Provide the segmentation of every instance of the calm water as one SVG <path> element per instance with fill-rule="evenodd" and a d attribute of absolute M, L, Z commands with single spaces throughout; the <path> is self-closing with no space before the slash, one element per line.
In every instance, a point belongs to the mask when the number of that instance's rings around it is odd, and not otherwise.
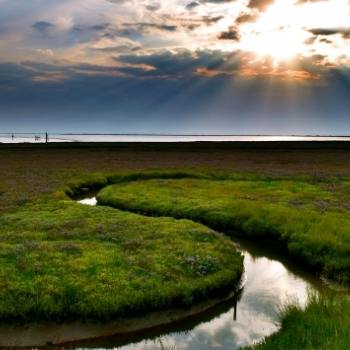
<path fill-rule="evenodd" d="M 237 304 L 236 319 L 234 319 L 235 314 L 234 307 L 210 320 L 196 325 L 192 330 L 185 332 L 174 332 L 160 336 L 154 340 L 144 340 L 120 347 L 124 350 L 142 350 L 167 349 L 190 350 L 223 349 L 227 350 L 237 349 L 242 346 L 252 344 L 271 334 L 279 329 L 279 312 L 286 303 L 295 301 L 304 306 L 307 299 L 308 289 L 313 290 L 311 284 L 287 270 L 283 264 L 265 257 L 254 258 L 248 252 L 244 250 L 244 263 L 247 279 L 240 299 Z"/>
<path fill-rule="evenodd" d="M 129 135 L 77 135 L 49 134 L 49 142 L 182 142 L 205 141 L 350 141 L 350 136 L 269 136 L 234 136 L 212 135 Z M 15 134 L 13 138 L 11 134 L 0 134 L 0 143 L 41 143 L 45 142 L 45 134 Z"/>
<path fill-rule="evenodd" d="M 251 243 L 240 240 L 236 242 L 244 255 L 245 276 L 246 280 L 236 305 L 234 301 L 226 309 L 211 317 L 204 315 L 202 320 L 198 320 L 196 324 L 186 331 L 171 330 L 167 332 L 153 335 L 153 339 L 129 339 L 130 343 L 122 346 L 119 339 L 105 339 L 94 344 L 103 347 L 105 343 L 110 347 L 114 347 L 124 350 L 153 350 L 157 349 L 198 350 L 220 349 L 227 350 L 237 349 L 243 346 L 250 345 L 277 331 L 280 326 L 280 312 L 286 304 L 293 302 L 305 307 L 309 292 L 320 293 L 326 288 L 317 280 L 305 272 L 299 267 L 292 264 L 285 260 L 282 255 L 275 251 L 257 247 Z M 96 198 L 81 199 L 80 203 L 87 205 L 96 205 Z"/>

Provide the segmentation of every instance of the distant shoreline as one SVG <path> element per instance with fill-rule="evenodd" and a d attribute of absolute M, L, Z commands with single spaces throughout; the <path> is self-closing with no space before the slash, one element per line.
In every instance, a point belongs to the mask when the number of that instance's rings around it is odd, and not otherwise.
<path fill-rule="evenodd" d="M 350 141 L 350 136 L 342 136 L 306 135 L 302 136 L 296 135 L 226 135 L 204 134 L 200 135 L 182 134 L 100 134 L 83 133 L 85 134 L 61 133 L 20 133 L 16 134 L 6 133 L 0 133 L 0 143 L 7 144 L 15 144 L 34 143 L 32 144 L 49 143 L 183 143 L 206 142 L 220 143 L 221 142 L 239 143 L 246 142 L 336 142 L 346 142 Z"/>

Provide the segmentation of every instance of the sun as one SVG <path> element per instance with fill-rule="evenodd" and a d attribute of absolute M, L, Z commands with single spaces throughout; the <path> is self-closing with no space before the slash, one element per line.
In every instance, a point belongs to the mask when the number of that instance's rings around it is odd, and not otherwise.
<path fill-rule="evenodd" d="M 255 53 L 258 56 L 270 56 L 275 62 L 289 60 L 298 55 L 307 53 L 308 48 L 305 42 L 311 36 L 300 24 L 300 12 L 294 1 L 278 0 L 273 4 L 253 23 L 249 23 L 241 27 L 241 48 L 247 51 Z"/>
<path fill-rule="evenodd" d="M 307 37 L 302 31 L 298 32 L 292 29 L 286 28 L 288 29 L 272 30 L 263 31 L 247 39 L 245 49 L 253 52 L 258 56 L 269 56 L 275 61 L 287 61 L 300 54 L 305 54 L 307 50 L 303 44 Z"/>
<path fill-rule="evenodd" d="M 335 35 L 332 39 L 332 45 L 323 44 L 322 41 L 315 40 L 310 45 L 310 40 L 315 39 L 310 29 L 315 28 L 335 29 L 336 28 L 349 28 L 350 15 L 348 11 L 348 0 L 317 1 L 307 1 L 303 2 L 296 0 L 276 0 L 267 9 L 258 16 L 257 20 L 251 23 L 246 23 L 240 26 L 240 49 L 254 53 L 257 58 L 262 57 L 270 57 L 276 64 L 282 61 L 290 61 L 297 56 L 306 57 L 318 54 L 335 61 L 338 57 L 342 57 L 348 48 L 341 39 Z"/>

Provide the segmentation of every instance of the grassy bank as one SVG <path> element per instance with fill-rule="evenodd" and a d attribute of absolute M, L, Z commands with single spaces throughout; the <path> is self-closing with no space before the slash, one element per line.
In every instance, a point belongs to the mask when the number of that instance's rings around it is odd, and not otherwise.
<path fill-rule="evenodd" d="M 295 306 L 289 306 L 286 310 L 283 318 L 281 331 L 273 335 L 257 346 L 252 346 L 244 350 L 329 350 L 333 349 L 340 350 L 348 350 L 350 347 L 350 304 L 349 299 L 339 298 L 312 298 L 305 311 Z"/>
<path fill-rule="evenodd" d="M 32 321 L 84 319 L 104 320 L 119 316 L 130 316 L 171 307 L 187 307 L 197 302 L 232 289 L 239 281 L 242 271 L 242 258 L 228 238 L 222 236 L 201 225 L 185 220 L 151 218 L 102 207 L 89 207 L 67 200 L 47 200 L 25 205 L 13 212 L 0 216 L 0 321 Z"/>
<path fill-rule="evenodd" d="M 159 179 L 131 182 L 121 185 L 114 185 L 104 188 L 98 195 L 98 202 L 120 208 L 140 212 L 146 212 L 151 215 L 170 216 L 177 218 L 185 218 L 204 223 L 213 228 L 228 231 L 232 230 L 237 231 L 249 237 L 278 242 L 291 254 L 305 262 L 316 271 L 321 273 L 329 278 L 345 284 L 350 283 L 350 219 L 349 215 L 350 205 L 350 180 L 315 179 L 310 177 L 278 178 L 253 175 L 249 176 L 232 175 L 223 180 L 199 179 L 177 179 L 173 180 Z"/>

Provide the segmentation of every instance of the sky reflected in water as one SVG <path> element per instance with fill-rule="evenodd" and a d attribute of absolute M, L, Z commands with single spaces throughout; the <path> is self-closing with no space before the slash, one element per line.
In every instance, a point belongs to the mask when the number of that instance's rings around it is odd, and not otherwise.
<path fill-rule="evenodd" d="M 303 307 L 305 306 L 310 292 L 316 292 L 315 288 L 308 281 L 292 272 L 283 264 L 276 260 L 261 256 L 254 256 L 245 250 L 241 249 L 244 256 L 245 278 L 245 284 L 235 306 L 209 321 L 198 324 L 190 331 L 170 333 L 157 338 L 145 340 L 117 348 L 123 350 L 154 350 L 158 349 L 185 350 L 209 350 L 214 349 L 231 350 L 256 343 L 280 329 L 280 314 L 284 307 L 291 303 L 296 303 Z M 90 197 L 78 202 L 87 205 L 97 205 L 96 197 Z"/>
<path fill-rule="evenodd" d="M 314 291 L 313 287 L 306 281 L 291 272 L 280 262 L 263 257 L 255 258 L 247 252 L 244 252 L 245 257 L 244 261 L 247 280 L 242 294 L 237 304 L 236 320 L 234 320 L 234 307 L 208 322 L 204 322 L 194 327 L 191 331 L 172 333 L 153 339 L 139 342 L 116 348 L 123 350 L 169 350 L 202 350 L 217 349 L 232 350 L 261 341 L 264 337 L 276 332 L 279 328 L 280 312 L 286 304 L 293 302 L 305 307 L 309 291 Z"/>

